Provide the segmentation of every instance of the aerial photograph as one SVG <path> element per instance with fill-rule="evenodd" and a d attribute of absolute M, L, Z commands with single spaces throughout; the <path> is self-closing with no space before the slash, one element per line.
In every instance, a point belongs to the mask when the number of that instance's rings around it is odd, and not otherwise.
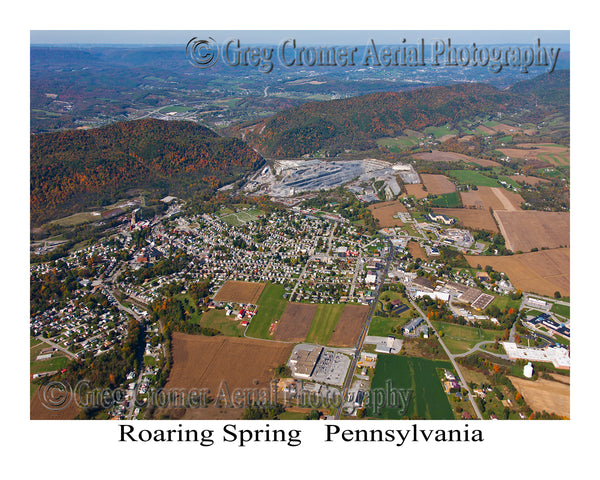
<path fill-rule="evenodd" d="M 383 420 L 455 420 L 461 431 L 480 420 L 571 420 L 570 227 L 570 32 L 566 30 L 337 30 L 89 31 L 30 30 L 29 378 L 30 420 L 229 420 L 350 420 Z"/>

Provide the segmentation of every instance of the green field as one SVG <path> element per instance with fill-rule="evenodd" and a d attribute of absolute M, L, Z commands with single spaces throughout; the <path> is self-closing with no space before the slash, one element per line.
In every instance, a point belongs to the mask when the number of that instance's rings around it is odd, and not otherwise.
<path fill-rule="evenodd" d="M 327 345 L 329 339 L 336 326 L 344 306 L 343 304 L 319 304 L 317 310 L 310 327 L 306 340 L 309 343 L 315 343 L 321 345 Z"/>
<path fill-rule="evenodd" d="M 423 131 L 427 135 L 433 135 L 435 138 L 439 138 L 449 134 L 457 134 L 458 132 L 457 130 L 453 129 L 451 129 L 449 125 L 444 125 L 446 126 L 434 127 L 428 127 Z"/>
<path fill-rule="evenodd" d="M 442 194 L 431 200 L 431 205 L 437 207 L 453 208 L 457 208 L 461 207 L 461 201 L 458 192 L 451 192 L 453 193 Z"/>
<path fill-rule="evenodd" d="M 452 170 L 448 172 L 450 176 L 454 177 L 461 183 L 479 186 L 499 187 L 500 185 L 496 180 L 488 177 L 476 171 L 468 170 Z"/>
<path fill-rule="evenodd" d="M 379 354 L 372 384 L 372 392 L 378 389 L 384 392 L 389 391 L 387 381 L 391 379 L 391 388 L 396 389 L 407 389 L 413 391 L 406 412 L 402 412 L 399 408 L 390 406 L 382 407 L 378 415 L 374 414 L 371 405 L 367 409 L 367 416 L 380 419 L 400 419 L 406 417 L 410 418 L 417 417 L 427 419 L 454 419 L 454 415 L 435 368 L 453 369 L 449 361 L 436 361 L 419 358 L 383 354 Z"/>
<path fill-rule="evenodd" d="M 198 324 L 202 327 L 216 329 L 224 335 L 229 336 L 239 337 L 243 336 L 244 327 L 241 326 L 241 320 L 237 320 L 237 316 L 227 316 L 224 309 L 210 309 L 204 313 L 199 307 L 194 307 L 194 302 L 189 294 L 180 294 L 175 297 L 183 302 L 185 310 L 189 313 L 189 323 Z"/>
<path fill-rule="evenodd" d="M 375 315 L 372 318 L 369 328 L 368 335 L 373 336 L 387 336 L 393 334 L 391 330 L 400 324 L 405 323 L 406 320 L 402 320 L 401 317 L 395 316 L 386 317 Z"/>
<path fill-rule="evenodd" d="M 418 144 L 419 139 L 416 137 L 400 136 L 402 137 L 387 137 L 376 140 L 377 145 L 385 147 L 392 152 L 398 153 L 404 150 L 408 147 L 411 147 Z"/>
<path fill-rule="evenodd" d="M 219 218 L 230 225 L 235 226 L 240 226 L 244 224 L 250 222 L 255 221 L 259 216 L 264 215 L 263 211 L 253 208 L 243 211 L 241 210 L 235 213 L 232 209 L 224 208 L 219 213 Z"/>
<path fill-rule="evenodd" d="M 283 298 L 284 290 L 284 285 L 267 283 L 258 301 L 258 312 L 252 320 L 246 332 L 247 336 L 257 338 L 270 339 L 269 328 L 272 322 L 280 319 L 285 309 L 289 302 Z"/>
<path fill-rule="evenodd" d="M 566 318 L 570 318 L 570 306 L 566 305 L 554 304 L 551 309 L 552 312 L 556 313 L 556 314 Z"/>
<path fill-rule="evenodd" d="M 493 341 L 503 333 L 498 330 L 491 330 L 468 326 L 436 321 L 432 321 L 433 325 L 438 332 L 443 332 L 443 340 L 451 353 L 455 354 L 464 353 L 473 347 L 478 343 L 484 341 Z"/>
<path fill-rule="evenodd" d="M 160 113 L 173 113 L 171 112 L 179 113 L 183 113 L 194 110 L 193 108 L 184 106 L 168 106 L 160 110 Z"/>
<path fill-rule="evenodd" d="M 200 323 L 201 326 L 215 329 L 220 331 L 223 335 L 230 336 L 239 337 L 243 336 L 244 327 L 241 326 L 241 321 L 237 320 L 237 316 L 233 315 L 227 316 L 224 310 L 218 309 L 210 310 L 204 313 L 201 318 Z"/>

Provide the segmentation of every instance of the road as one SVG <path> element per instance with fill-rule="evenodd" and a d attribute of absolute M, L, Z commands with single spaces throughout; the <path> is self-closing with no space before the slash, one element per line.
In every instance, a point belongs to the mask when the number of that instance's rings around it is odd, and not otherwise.
<path fill-rule="evenodd" d="M 478 418 L 483 419 L 482 415 L 476 404 L 473 396 L 464 377 L 455 360 L 455 356 L 451 353 L 442 340 L 437 331 L 433 326 L 427 316 L 418 306 L 410 296 L 408 296 L 409 301 L 415 309 L 428 325 L 431 332 L 433 332 L 448 357 L 459 377 L 463 386 L 467 391 L 469 400 Z"/>
<path fill-rule="evenodd" d="M 334 417 L 336 420 L 341 418 L 344 402 L 346 398 L 353 379 L 355 370 L 369 329 L 372 318 L 377 305 L 382 287 L 386 278 L 393 258 L 394 248 L 388 237 L 388 254 L 385 266 L 383 270 L 377 286 L 376 294 L 372 302 L 367 319 L 357 342 L 354 355 L 344 383 L 342 389 L 341 401 Z"/>

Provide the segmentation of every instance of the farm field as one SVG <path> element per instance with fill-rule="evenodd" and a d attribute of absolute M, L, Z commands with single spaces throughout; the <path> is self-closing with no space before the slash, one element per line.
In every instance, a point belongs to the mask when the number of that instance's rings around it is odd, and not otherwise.
<path fill-rule="evenodd" d="M 449 361 L 437 361 L 420 358 L 383 354 L 379 354 L 371 389 L 386 389 L 386 381 L 391 378 L 391 387 L 395 389 L 410 389 L 412 393 L 407 411 L 402 413 L 398 408 L 388 407 L 382 408 L 379 415 L 372 418 L 391 419 L 400 419 L 406 416 L 410 418 L 414 416 L 426 419 L 454 419 L 454 415 L 435 368 L 441 368 L 452 369 Z M 368 416 L 372 416 L 372 411 L 367 411 Z"/>
<path fill-rule="evenodd" d="M 379 222 L 380 227 L 384 228 L 386 227 L 401 226 L 405 224 L 398 218 L 393 217 L 399 212 L 407 212 L 406 207 L 399 201 L 389 201 L 387 202 L 375 203 L 368 207 L 372 214 Z"/>
<path fill-rule="evenodd" d="M 525 183 L 534 186 L 540 183 L 547 183 L 551 182 L 547 179 L 537 177 L 528 175 L 512 175 L 508 177 L 514 181 L 518 183 Z"/>
<path fill-rule="evenodd" d="M 509 211 L 495 210 L 494 214 L 506 242 L 506 247 L 514 252 L 528 252 L 533 248 L 556 248 L 570 245 L 570 212 L 518 211 Z"/>
<path fill-rule="evenodd" d="M 423 189 L 423 184 L 405 184 L 407 185 L 404 185 L 408 196 L 413 196 L 417 199 L 421 199 L 427 197 L 428 192 L 427 191 Z"/>
<path fill-rule="evenodd" d="M 259 283 L 229 280 L 222 285 L 222 286 L 215 295 L 213 299 L 214 301 L 225 302 L 229 301 L 231 302 L 256 305 L 259 298 L 262 292 L 265 287 L 265 283 Z"/>
<path fill-rule="evenodd" d="M 337 324 L 341 314 L 344 308 L 344 304 L 336 304 L 332 305 L 328 304 L 319 304 L 311 324 L 310 329 L 306 338 L 306 342 L 311 343 L 315 343 L 321 345 L 327 345 L 330 337 Z"/>
<path fill-rule="evenodd" d="M 447 173 L 451 176 L 457 179 L 458 182 L 465 184 L 474 185 L 479 187 L 483 186 L 494 187 L 501 187 L 497 180 L 488 177 L 479 172 L 471 170 L 452 170 Z"/>
<path fill-rule="evenodd" d="M 474 163 L 483 166 L 499 166 L 499 163 L 491 160 L 477 158 L 452 152 L 443 152 L 434 150 L 431 152 L 426 152 L 414 154 L 413 157 L 419 159 L 426 161 L 458 162 L 463 161 L 467 163 Z"/>
<path fill-rule="evenodd" d="M 269 332 L 270 325 L 276 320 L 280 319 L 289 302 L 283 298 L 284 290 L 284 285 L 267 283 L 262 293 L 257 302 L 259 307 L 257 313 L 252 320 L 246 334 L 251 337 L 266 339 L 271 339 Z"/>
<path fill-rule="evenodd" d="M 570 417 L 570 386 L 560 382 L 544 379 L 539 379 L 534 381 L 516 377 L 509 377 L 511 381 L 517 390 L 524 398 L 533 411 L 553 413 L 565 417 Z M 568 377 L 561 377 L 565 381 L 569 381 Z"/>
<path fill-rule="evenodd" d="M 173 353 L 173 364 L 165 390 L 176 389 L 208 388 L 210 397 L 216 398 L 221 388 L 226 384 L 229 392 L 238 389 L 248 389 L 248 391 L 268 391 L 274 368 L 284 363 L 291 353 L 292 345 L 248 339 L 216 336 L 211 337 L 178 333 L 173 333 L 172 347 Z M 241 418 L 242 408 L 220 408 L 210 403 L 206 408 L 187 409 L 183 417 L 188 419 Z"/>
<path fill-rule="evenodd" d="M 347 347 L 351 347 L 355 345 L 368 315 L 370 307 L 362 305 L 345 305 L 334 330 L 329 340 L 328 344 L 332 346 Z"/>
<path fill-rule="evenodd" d="M 303 342 L 306 338 L 309 331 L 318 306 L 314 304 L 289 303 L 279 321 L 273 335 L 273 339 L 294 342 Z"/>
<path fill-rule="evenodd" d="M 50 391 L 41 390 L 37 389 L 33 394 L 30 401 L 30 420 L 72 420 L 79 414 L 80 410 L 72 393 L 67 393 L 64 402 L 66 408 L 53 410 L 48 408 L 42 403 L 41 398 L 44 398 L 45 391 L 49 398 L 52 398 L 53 404 L 58 405 L 59 403 L 58 399 L 62 398 L 62 392 L 55 395 Z"/>
<path fill-rule="evenodd" d="M 433 174 L 421 174 L 422 181 L 426 188 L 428 193 L 431 194 L 437 195 L 455 192 L 456 188 L 454 184 L 447 177 L 443 175 Z"/>
<path fill-rule="evenodd" d="M 433 208 L 434 212 L 456 218 L 459 221 L 458 226 L 462 226 L 475 229 L 482 229 L 497 233 L 498 229 L 490 212 L 486 209 L 451 208 Z"/>
<path fill-rule="evenodd" d="M 475 190 L 460 193 L 463 205 L 467 208 L 483 209 L 487 211 L 491 208 L 495 210 L 521 210 L 520 206 L 524 199 L 518 194 L 499 187 L 492 187 L 482 186 Z"/>
<path fill-rule="evenodd" d="M 570 248 L 562 248 L 505 256 L 464 256 L 473 268 L 480 264 L 484 264 L 492 266 L 494 270 L 505 273 L 515 287 L 524 291 L 534 292 L 546 296 L 553 296 L 555 291 L 559 291 L 563 297 L 570 296 Z"/>
<path fill-rule="evenodd" d="M 457 208 L 461 206 L 460 198 L 458 192 L 454 192 L 450 193 L 444 194 L 438 196 L 438 197 L 431 200 L 431 205 L 435 207 L 450 208 Z"/>
<path fill-rule="evenodd" d="M 515 148 L 505 148 L 499 149 L 500 152 L 509 157 L 518 159 L 527 160 L 536 159 L 557 166 L 570 164 L 570 149 L 566 146 L 555 144 L 531 144 L 526 143 L 522 144 L 517 144 Z"/>

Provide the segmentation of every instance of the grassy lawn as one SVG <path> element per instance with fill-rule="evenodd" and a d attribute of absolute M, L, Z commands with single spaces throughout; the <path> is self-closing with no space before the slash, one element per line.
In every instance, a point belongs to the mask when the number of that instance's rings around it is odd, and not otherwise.
<path fill-rule="evenodd" d="M 180 294 L 175 296 L 183 302 L 185 308 L 189 313 L 189 323 L 198 324 L 202 327 L 212 328 L 218 330 L 224 335 L 238 337 L 243 336 L 244 327 L 241 326 L 241 321 L 237 320 L 237 316 L 227 316 L 224 309 L 213 309 L 203 312 L 199 307 L 193 307 L 193 301 L 188 294 Z"/>
<path fill-rule="evenodd" d="M 405 415 L 409 417 L 415 416 L 426 419 L 454 419 L 454 415 L 437 373 L 436 368 L 452 369 L 450 362 L 429 360 L 421 358 L 379 354 L 371 389 L 380 389 L 384 392 L 389 390 L 386 385 L 387 379 L 391 380 L 391 389 L 407 389 L 412 391 L 407 411 L 403 412 L 398 408 L 390 405 L 381 408 L 378 415 L 374 414 L 371 406 L 367 410 L 367 415 L 374 418 L 391 419 L 402 419 Z"/>
<path fill-rule="evenodd" d="M 563 317 L 570 318 L 570 306 L 566 305 L 565 305 L 554 304 L 552 308 L 551 307 L 551 311 Z"/>
<path fill-rule="evenodd" d="M 442 331 L 444 335 L 442 339 L 450 351 L 455 354 L 466 352 L 478 343 L 482 341 L 493 341 L 502 335 L 502 331 L 492 330 L 488 330 L 480 328 L 436 321 L 432 322 L 437 331 Z"/>
<path fill-rule="evenodd" d="M 37 361 L 33 360 L 30 364 L 30 374 L 45 372 L 54 371 L 58 371 L 62 369 L 67 365 L 68 361 L 67 357 L 61 356 L 55 356 L 47 360 L 43 360 Z"/>
<path fill-rule="evenodd" d="M 387 336 L 392 334 L 392 329 L 398 325 L 402 323 L 401 317 L 393 316 L 389 317 L 385 317 L 374 315 L 371 321 L 369 328 L 368 335 L 371 336 Z"/>
<path fill-rule="evenodd" d="M 237 320 L 237 316 L 233 315 L 227 316 L 224 309 L 215 309 L 214 310 L 210 310 L 204 313 L 200 321 L 201 326 L 219 330 L 223 335 L 237 337 L 243 336 L 244 327 L 241 326 L 241 321 Z"/>
<path fill-rule="evenodd" d="M 272 322 L 280 319 L 288 303 L 283 297 L 284 291 L 284 286 L 277 284 L 267 283 L 258 301 L 259 308 L 257 313 L 251 322 L 247 332 L 247 336 L 257 338 L 270 339 L 269 328 Z"/>
<path fill-rule="evenodd" d="M 319 304 L 317 310 L 310 327 L 306 340 L 306 342 L 326 345 L 331 335 L 337 324 L 342 311 L 344 307 L 344 304 Z"/>

